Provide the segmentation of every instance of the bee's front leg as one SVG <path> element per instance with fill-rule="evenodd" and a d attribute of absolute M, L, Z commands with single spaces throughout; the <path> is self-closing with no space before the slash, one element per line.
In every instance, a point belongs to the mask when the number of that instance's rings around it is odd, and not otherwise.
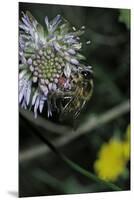
<path fill-rule="evenodd" d="M 58 111 L 59 113 L 59 108 L 57 104 L 57 96 L 56 98 L 55 94 L 53 94 L 53 99 L 52 97 L 53 103 L 53 105 L 54 109 Z"/>

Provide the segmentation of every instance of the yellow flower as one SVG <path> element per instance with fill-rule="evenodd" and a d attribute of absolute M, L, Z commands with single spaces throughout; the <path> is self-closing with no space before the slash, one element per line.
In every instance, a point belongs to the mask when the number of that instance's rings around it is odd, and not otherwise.
<path fill-rule="evenodd" d="M 98 159 L 95 161 L 94 166 L 95 171 L 98 176 L 102 179 L 108 181 L 116 181 L 121 174 L 123 174 L 124 170 L 125 170 L 128 159 L 125 158 L 128 157 L 128 153 L 127 150 L 128 146 L 123 142 L 114 138 L 113 138 L 107 143 L 103 144 L 98 154 Z M 124 153 L 125 152 L 127 153 Z"/>
<path fill-rule="evenodd" d="M 129 160 L 130 156 L 130 125 L 128 125 L 126 132 L 125 139 L 123 143 L 124 157 L 126 160 Z"/>
<path fill-rule="evenodd" d="M 126 161 L 129 160 L 130 156 L 130 142 L 128 141 L 124 141 L 122 145 L 123 145 L 124 157 L 125 160 L 126 158 Z"/>

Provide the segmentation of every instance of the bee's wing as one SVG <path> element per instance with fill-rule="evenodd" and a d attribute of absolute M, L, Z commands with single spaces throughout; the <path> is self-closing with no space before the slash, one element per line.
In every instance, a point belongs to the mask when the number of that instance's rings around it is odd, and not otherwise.
<path fill-rule="evenodd" d="M 84 94 L 83 96 L 77 95 L 72 96 L 71 98 L 66 104 L 63 108 L 60 115 L 60 119 L 62 120 L 66 119 L 66 120 L 70 118 L 75 119 L 77 118 L 83 108 L 87 101 L 91 98 L 93 90 L 93 82 L 91 81 L 89 82 L 90 86 L 90 90 L 86 93 L 88 94 Z"/>
<path fill-rule="evenodd" d="M 81 99 L 81 104 L 79 108 L 77 109 L 76 110 L 74 115 L 74 119 L 76 119 L 79 115 L 83 108 L 86 102 L 86 100 L 82 101 Z"/>
<path fill-rule="evenodd" d="M 68 116 L 72 113 L 70 112 L 71 108 L 71 104 L 73 100 L 73 98 L 71 98 L 62 109 L 60 116 L 60 120 L 64 121 L 64 120 L 68 118 Z"/>
<path fill-rule="evenodd" d="M 61 113 L 60 118 L 62 120 L 72 119 L 76 119 L 80 113 L 86 102 L 85 100 L 79 99 L 80 98 L 76 96 L 76 97 L 71 98 L 69 101 L 64 107 Z M 76 106 L 77 104 L 78 101 L 80 104 L 79 106 Z"/>
<path fill-rule="evenodd" d="M 85 97 L 86 98 L 82 97 L 79 101 L 80 101 L 80 105 L 78 109 L 76 109 L 74 116 L 75 120 L 76 119 L 85 105 L 87 101 L 88 102 L 89 101 L 92 95 L 93 91 L 93 82 L 91 79 L 89 83 L 90 83 L 90 88 L 91 86 L 90 91 Z"/>

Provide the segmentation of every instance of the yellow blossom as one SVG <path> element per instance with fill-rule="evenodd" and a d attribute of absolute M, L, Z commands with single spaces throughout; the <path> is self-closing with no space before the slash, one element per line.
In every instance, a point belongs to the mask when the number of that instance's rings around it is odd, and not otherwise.
<path fill-rule="evenodd" d="M 124 141 L 123 144 L 124 158 L 124 159 L 129 160 L 130 156 L 130 142 L 128 141 Z"/>
<path fill-rule="evenodd" d="M 108 181 L 116 181 L 121 174 L 123 174 L 124 170 L 125 170 L 128 159 L 125 158 L 128 157 L 128 153 L 127 151 L 128 146 L 123 142 L 122 141 L 115 138 L 112 138 L 108 143 L 104 143 L 101 148 L 98 154 L 98 159 L 95 161 L 94 166 L 95 171 L 98 176 L 102 179 Z"/>
<path fill-rule="evenodd" d="M 124 158 L 127 160 L 129 160 L 130 156 L 130 126 L 129 124 L 126 131 L 125 140 L 123 142 Z"/>

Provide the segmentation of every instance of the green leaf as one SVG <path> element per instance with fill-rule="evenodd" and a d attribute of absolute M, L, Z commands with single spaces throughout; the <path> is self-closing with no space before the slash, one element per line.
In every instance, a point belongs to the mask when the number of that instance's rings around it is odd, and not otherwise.
<path fill-rule="evenodd" d="M 129 30 L 130 26 L 130 10 L 128 9 L 120 9 L 119 21 L 125 23 L 125 24 Z"/>
<path fill-rule="evenodd" d="M 118 186 L 110 182 L 106 181 L 103 180 L 97 177 L 97 176 L 90 172 L 86 170 L 74 162 L 72 161 L 62 154 L 62 158 L 70 167 L 84 176 L 88 178 L 93 181 L 95 181 L 95 182 L 100 184 L 101 185 L 105 185 L 105 186 L 110 188 L 116 191 L 121 191 L 122 189 Z"/>

